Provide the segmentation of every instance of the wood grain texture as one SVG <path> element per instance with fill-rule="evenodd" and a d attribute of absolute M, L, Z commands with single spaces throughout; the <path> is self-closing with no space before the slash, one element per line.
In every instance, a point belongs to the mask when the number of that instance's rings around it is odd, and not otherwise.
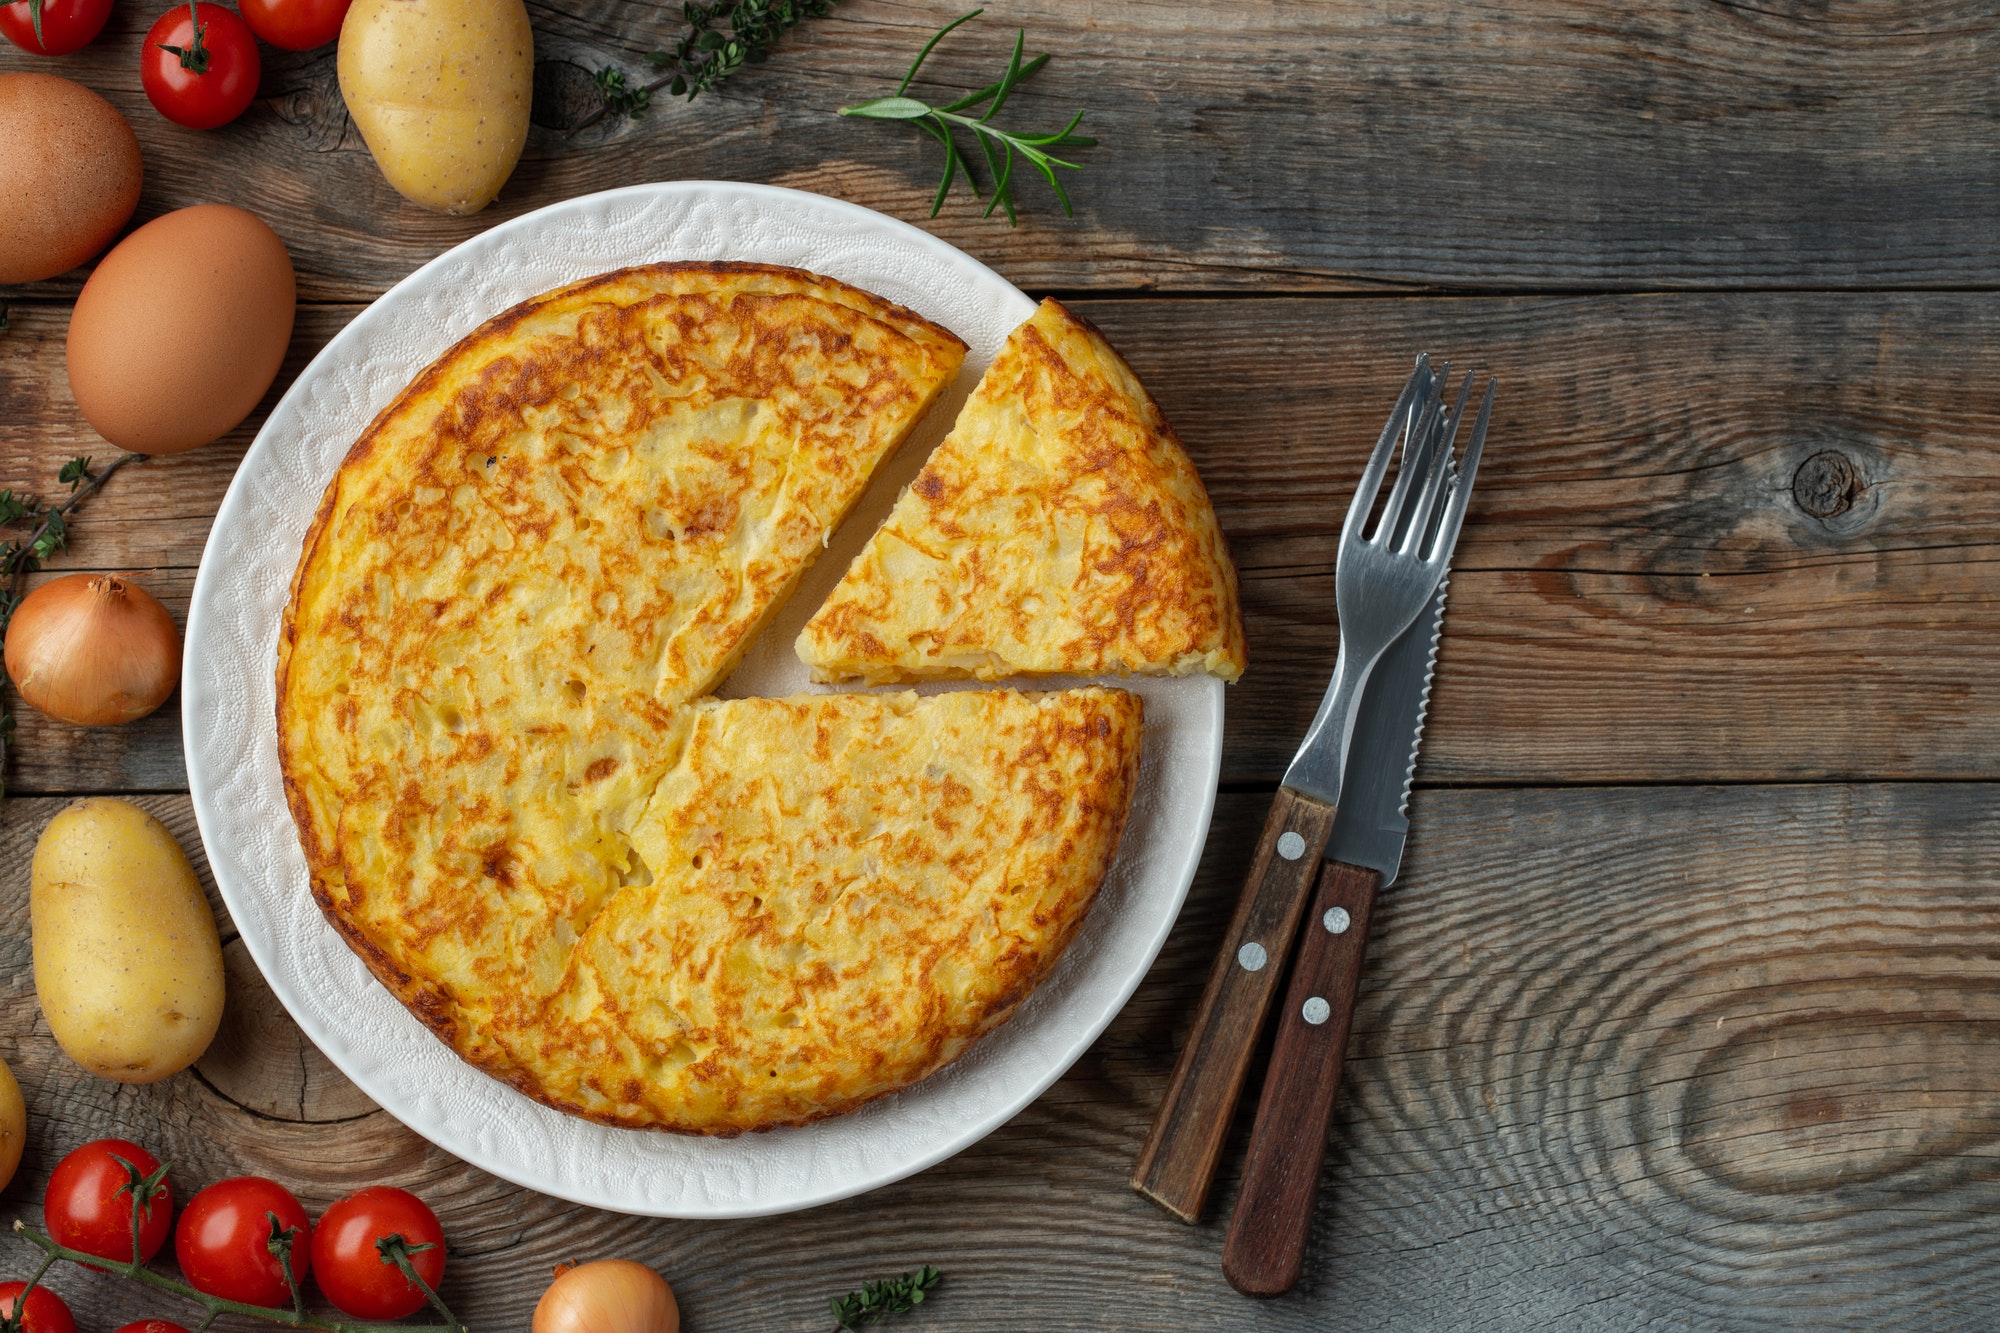
<path fill-rule="evenodd" d="M 957 11 L 899 0 L 855 0 L 786 37 L 776 57 L 689 105 L 662 99 L 643 120 L 612 120 L 570 136 L 592 70 L 611 62 L 638 74 L 643 53 L 672 40 L 679 6 L 664 0 L 571 0 L 530 4 L 538 63 L 536 119 L 523 162 L 493 208 L 468 219 L 440 218 L 405 202 L 386 185 L 342 108 L 331 49 L 297 55 L 266 49 L 260 99 L 240 121 L 214 133 L 179 130 L 154 113 L 137 84 L 139 41 L 158 6 L 119 5 L 99 42 L 54 66 L 110 97 L 137 130 L 148 167 L 139 217 L 221 197 L 253 207 L 288 241 L 309 299 L 370 298 L 449 245 L 551 200 L 649 180 L 720 178 L 780 183 L 850 199 L 926 226 L 1026 286 L 1061 289 L 1394 287 L 1925 286 L 2000 284 L 1999 15 L 1978 0 L 1778 0 L 1760 5 L 1682 0 L 1637 7 L 1610 0 L 1415 0 L 1410 4 L 1024 0 L 952 37 L 927 69 L 923 93 L 985 86 L 1003 65 L 1014 26 L 1056 58 L 1011 104 L 1015 124 L 1051 129 L 1079 106 L 1103 147 L 1083 151 L 1075 220 L 1062 220 L 1039 182 L 1022 185 L 1028 216 L 1012 231 L 961 196 L 927 220 L 937 147 L 909 128 L 837 120 L 837 107 L 892 91 L 926 34 Z M 7 46 L 0 70 L 51 67 Z"/>
<path fill-rule="evenodd" d="M 1370 445 L 1419 347 L 1497 372 L 1502 396 L 1462 541 L 1418 780 L 1428 784 L 2000 777 L 2000 391 L 2000 295 L 1694 295 L 1541 299 L 1143 300 L 1081 302 L 1151 385 L 1199 465 L 1241 572 L 1251 667 L 1229 696 L 1225 779 L 1274 782 L 1306 729 L 1334 657 L 1333 570 L 1339 522 Z M 191 567 L 259 414 L 221 443 L 123 471 L 80 518 L 70 568 Z M 20 307 L 0 365 L 0 485 L 48 490 L 63 456 L 104 450 L 69 406 L 61 364 L 63 307 Z M 8 776 L 16 790 L 158 789 L 181 786 L 177 733 L 164 717 L 51 756 Z M 305 306 L 281 385 L 350 317 L 354 306 Z"/>
<path fill-rule="evenodd" d="M 1297 1286 L 1306 1260 L 1329 1127 L 1338 1099 L 1381 872 L 1335 861 L 1323 862 L 1292 965 L 1291 978 L 1277 1018 L 1271 1052 L 1243 1168 L 1242 1186 L 1230 1217 L 1222 1258 L 1223 1271 L 1233 1288 L 1246 1295 L 1265 1298 L 1283 1295 Z"/>
<path fill-rule="evenodd" d="M 1305 1280 L 1290 1297 L 1252 1304 L 1227 1289 L 1218 1267 L 1222 1225 L 1179 1226 L 1124 1185 L 1235 898 L 1266 799 L 1226 794 L 1187 911 L 1133 1002 L 1063 1080 L 1001 1131 L 946 1164 L 865 1197 L 789 1217 L 707 1224 L 638 1220 L 560 1204 L 468 1168 L 402 1128 L 316 1059 L 246 970 L 232 966 L 224 1032 L 195 1070 L 145 1089 L 91 1079 L 59 1054 L 35 1006 L 28 964 L 26 865 L 32 841 L 60 800 L 9 800 L 0 819 L 0 1047 L 29 1099 L 30 1151 L 0 1203 L 33 1223 L 49 1169 L 77 1141 L 112 1132 L 154 1143 L 179 1163 L 184 1189 L 244 1170 L 285 1179 L 315 1211 L 353 1186 L 388 1178 L 436 1205 L 453 1245 L 446 1294 L 480 1330 L 521 1329 L 552 1265 L 566 1256 L 622 1255 L 655 1264 L 676 1286 L 690 1330 L 825 1330 L 825 1299 L 866 1279 L 936 1262 L 947 1282 L 909 1329 L 1097 1331 L 1527 1328 L 1574 1333 L 1670 1330 L 1986 1330 L 2000 1314 L 2000 928 L 1990 884 L 2000 853 L 2000 786 L 1898 785 L 1419 792 L 1405 874 L 1380 899 Z M 108 1278 L 66 1270 L 55 1282 L 89 1329 L 179 1311 Z M 186 799 L 146 797 L 203 869 Z M 273 1065 L 301 1051 L 296 1074 L 256 1077 L 245 1100 L 241 1046 L 247 1038 Z M 1233 1197 L 1248 1107 L 1226 1157 L 1218 1205 Z M 26 1249 L 0 1237 L 0 1269 L 18 1269 Z"/>
<path fill-rule="evenodd" d="M 1131 1176 L 1131 1187 L 1185 1223 L 1198 1222 L 1211 1189 L 1234 1113 L 1260 1043 L 1272 1002 L 1284 987 L 1284 961 L 1291 954 L 1333 824 L 1336 807 L 1281 787 L 1271 800 L 1229 928 L 1222 934 L 1203 994 Z"/>

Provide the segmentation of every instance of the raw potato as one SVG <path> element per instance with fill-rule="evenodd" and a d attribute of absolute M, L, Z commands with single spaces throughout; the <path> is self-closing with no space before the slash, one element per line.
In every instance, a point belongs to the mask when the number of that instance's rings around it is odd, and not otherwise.
<path fill-rule="evenodd" d="M 54 1036 L 69 1057 L 94 1074 L 126 1083 L 153 1083 L 189 1066 L 204 1052 L 218 1028 L 224 999 L 223 967 L 216 925 L 196 876 L 175 838 L 162 824 L 132 804 L 109 797 L 79 800 L 52 819 L 36 844 L 31 873 L 31 927 L 36 990 Z"/>
<path fill-rule="evenodd" d="M 533 37 L 523 0 L 354 0 L 344 20 L 338 47 L 338 78 L 346 105 L 389 184 L 415 203 L 448 214 L 474 214 L 497 195 L 519 160 L 528 130 L 533 80 Z"/>
<path fill-rule="evenodd" d="M 0 1062 L 0 1189 L 10 1182 L 20 1163 L 25 1142 L 26 1119 L 24 1098 L 14 1075 L 4 1062 Z"/>

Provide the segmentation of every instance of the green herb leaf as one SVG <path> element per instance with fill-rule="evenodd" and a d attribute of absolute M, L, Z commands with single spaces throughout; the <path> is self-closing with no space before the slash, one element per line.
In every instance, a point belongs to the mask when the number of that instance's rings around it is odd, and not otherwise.
<path fill-rule="evenodd" d="M 839 1328 L 850 1331 L 871 1320 L 910 1311 L 923 1302 L 927 1294 L 942 1281 L 942 1273 L 927 1264 L 914 1274 L 906 1273 L 897 1278 L 871 1282 L 861 1289 L 830 1301 L 831 1312 Z"/>
<path fill-rule="evenodd" d="M 932 114 L 932 108 L 920 100 L 899 96 L 878 99 L 841 109 L 839 114 L 843 115 L 886 119 L 907 120 L 920 118 Z"/>
<path fill-rule="evenodd" d="M 0 301 L 0 331 L 7 331 L 11 326 L 9 320 L 10 307 L 8 302 Z"/>
<path fill-rule="evenodd" d="M 33 539 L 30 549 L 35 561 L 45 561 L 58 551 L 66 548 L 66 523 L 61 510 L 53 509 L 47 512 L 41 532 Z"/>
<path fill-rule="evenodd" d="M 60 470 L 58 476 L 58 481 L 69 485 L 72 491 L 90 476 L 88 469 L 90 460 L 89 456 L 80 456 L 67 461 Z"/>
<path fill-rule="evenodd" d="M 1025 159 L 1049 184 L 1066 216 L 1074 214 L 1071 201 L 1055 169 L 1078 170 L 1079 166 L 1046 150 L 1094 146 L 1097 140 L 1074 133 L 1084 116 L 1079 110 L 1062 130 L 1044 135 L 1005 131 L 991 123 L 1016 87 L 1042 69 L 1051 57 L 1045 53 L 1023 63 L 1025 33 L 1018 30 L 1011 56 L 1000 80 L 978 91 L 936 107 L 906 94 L 923 64 L 944 36 L 984 11 L 976 9 L 947 24 L 929 39 L 909 68 L 895 95 L 840 108 L 841 116 L 912 122 L 940 143 L 946 153 L 943 172 L 932 201 L 931 216 L 937 216 L 961 172 L 976 198 L 988 198 L 955 135 L 970 132 L 978 143 L 992 187 L 984 212 L 987 217 L 1001 210 L 1013 226 L 1018 222 L 1013 194 L 1015 156 Z M 985 110 L 976 116 L 969 114 L 983 105 Z"/>
<path fill-rule="evenodd" d="M 621 73 L 607 81 L 610 70 L 599 70 L 596 79 L 605 101 L 605 108 L 575 128 L 582 129 L 610 115 L 638 116 L 649 108 L 651 94 L 664 88 L 670 95 L 691 100 L 735 74 L 744 64 L 766 61 L 781 34 L 806 19 L 830 15 L 837 0 L 690 0 L 681 7 L 686 27 L 671 50 L 655 50 L 643 56 L 647 63 L 666 73 L 640 88 L 628 88 Z"/>
<path fill-rule="evenodd" d="M 629 86 L 624 73 L 615 67 L 605 66 L 596 72 L 594 80 L 602 96 L 606 113 L 614 116 L 621 115 L 637 118 L 649 107 L 652 95 L 650 88 Z"/>

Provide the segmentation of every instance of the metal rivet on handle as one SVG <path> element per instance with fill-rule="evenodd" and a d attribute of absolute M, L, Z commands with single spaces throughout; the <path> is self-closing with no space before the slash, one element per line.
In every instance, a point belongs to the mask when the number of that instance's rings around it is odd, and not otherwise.
<path fill-rule="evenodd" d="M 1324 927 L 1328 932 L 1337 935 L 1345 933 L 1351 927 L 1351 917 L 1347 910 L 1338 906 L 1327 909 L 1322 918 Z"/>
<path fill-rule="evenodd" d="M 1282 858 L 1288 861 L 1295 861 L 1301 858 L 1305 850 L 1305 842 L 1302 836 L 1294 831 L 1288 831 L 1281 835 L 1277 843 L 1277 851 Z"/>
<path fill-rule="evenodd" d="M 1253 941 L 1244 944 L 1238 951 L 1237 958 L 1240 965 L 1247 971 L 1256 972 L 1262 969 L 1268 960 L 1267 952 L 1261 944 Z"/>
<path fill-rule="evenodd" d="M 1309 1024 L 1317 1026 L 1324 1023 L 1330 1017 L 1330 1004 L 1322 997 L 1315 996 L 1308 999 L 1302 1007 L 1302 1017 Z"/>

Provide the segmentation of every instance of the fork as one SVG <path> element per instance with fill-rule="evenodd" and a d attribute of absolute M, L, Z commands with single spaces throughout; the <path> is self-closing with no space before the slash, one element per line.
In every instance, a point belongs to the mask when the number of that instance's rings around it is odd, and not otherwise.
<path fill-rule="evenodd" d="M 1309 731 L 1272 803 L 1226 942 L 1248 941 L 1219 953 L 1187 1039 L 1131 1179 L 1131 1186 L 1186 1222 L 1197 1222 L 1213 1179 L 1235 1106 L 1332 830 L 1358 700 L 1384 650 L 1412 624 L 1442 579 L 1465 513 L 1494 397 L 1491 381 L 1463 461 L 1454 468 L 1451 455 L 1472 384 L 1468 376 L 1452 409 L 1443 406 L 1449 366 L 1434 374 L 1427 357 L 1420 355 L 1370 456 L 1343 525 L 1335 579 L 1340 644 L 1335 668 Z M 1370 519 L 1401 441 L 1400 462 L 1379 515 Z"/>
<path fill-rule="evenodd" d="M 1333 677 L 1282 786 L 1336 806 L 1355 721 L 1355 709 L 1375 665 L 1391 643 L 1412 624 L 1445 573 L 1468 502 L 1483 443 L 1495 385 L 1489 380 L 1480 420 L 1461 467 L 1452 467 L 1452 448 L 1473 383 L 1470 375 L 1462 382 L 1457 403 L 1449 413 L 1441 410 L 1449 362 L 1435 376 L 1421 354 L 1403 396 L 1385 428 L 1362 476 L 1344 523 L 1337 558 L 1336 582 L 1339 646 Z M 1406 413 L 1413 418 L 1404 437 L 1403 459 L 1380 517 L 1370 526 L 1367 521 L 1388 468 L 1398 422 Z"/>

